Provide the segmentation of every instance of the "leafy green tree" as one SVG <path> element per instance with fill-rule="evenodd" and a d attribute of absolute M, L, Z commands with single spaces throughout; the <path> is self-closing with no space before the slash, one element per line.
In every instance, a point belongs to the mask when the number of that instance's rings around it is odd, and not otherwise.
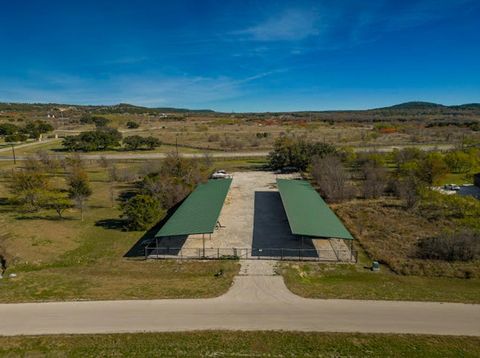
<path fill-rule="evenodd" d="M 68 188 L 69 198 L 73 200 L 78 208 L 80 209 L 81 215 L 82 222 L 84 218 L 84 213 L 85 205 L 87 200 L 92 194 L 92 190 L 89 183 L 87 174 L 83 168 L 79 167 L 75 167 L 69 175 L 67 180 L 69 188 Z"/>
<path fill-rule="evenodd" d="M 272 169 L 281 169 L 288 166 L 295 167 L 303 171 L 310 165 L 314 157 L 319 157 L 321 158 L 329 154 L 336 154 L 336 148 L 330 144 L 318 142 L 307 142 L 301 139 L 293 138 L 295 137 L 282 136 L 275 141 L 273 150 L 269 155 L 269 164 Z"/>
<path fill-rule="evenodd" d="M 466 153 L 462 151 L 453 151 L 445 154 L 445 162 L 453 173 L 468 173 L 475 165 L 475 158 Z"/>
<path fill-rule="evenodd" d="M 28 138 L 28 136 L 24 134 L 20 133 L 16 133 L 9 135 L 5 136 L 5 142 L 23 142 L 27 140 Z"/>
<path fill-rule="evenodd" d="M 0 135 L 4 135 L 3 136 L 16 134 L 19 130 L 19 127 L 11 123 L 1 123 L 0 126 Z"/>
<path fill-rule="evenodd" d="M 27 123 L 26 123 L 25 127 L 21 128 L 20 132 L 26 135 L 27 135 L 31 138 L 36 139 L 40 138 L 40 135 L 43 134 L 53 131 L 54 127 L 50 124 L 42 121 L 37 120 L 39 121 L 31 121 Z"/>
<path fill-rule="evenodd" d="M 125 146 L 127 150 L 137 150 L 143 148 L 152 150 L 161 145 L 161 141 L 157 138 L 151 136 L 147 137 L 143 137 L 136 135 L 132 136 L 131 136 L 124 138 L 123 143 Z"/>
<path fill-rule="evenodd" d="M 130 136 L 123 139 L 123 143 L 125 146 L 127 150 L 138 150 L 144 143 L 144 138 L 140 136 L 136 135 L 132 136 Z"/>
<path fill-rule="evenodd" d="M 80 119 L 80 123 L 85 124 L 95 124 L 96 127 L 106 127 L 110 121 L 109 119 L 101 116 L 93 116 L 89 114 L 84 114 Z"/>
<path fill-rule="evenodd" d="M 84 151 L 84 152 L 105 150 L 110 148 L 114 148 L 120 146 L 120 140 L 122 139 L 122 135 L 118 130 L 106 127 L 107 128 L 98 128 L 97 130 L 84 132 L 76 136 L 68 136 L 63 141 L 63 146 L 69 151 Z"/>
<path fill-rule="evenodd" d="M 428 185 L 432 185 L 438 182 L 449 170 L 442 156 L 438 153 L 428 153 L 424 158 L 418 161 L 418 165 L 416 173 L 417 177 Z"/>
<path fill-rule="evenodd" d="M 127 228 L 131 230 L 146 230 L 153 224 L 161 219 L 165 216 L 166 212 L 160 205 L 160 203 L 153 197 L 146 195 L 136 195 L 125 203 L 123 206 L 123 214 L 120 216 L 125 219 Z"/>
<path fill-rule="evenodd" d="M 152 150 L 160 146 L 161 146 L 161 142 L 158 138 L 151 136 L 144 138 L 144 144 L 147 148 L 148 149 Z"/>
<path fill-rule="evenodd" d="M 40 171 L 36 170 L 17 170 L 12 173 L 9 186 L 11 194 L 13 195 L 12 202 L 16 204 L 26 211 L 37 211 L 41 208 L 44 201 L 45 193 L 50 189 L 47 177 Z"/>
<path fill-rule="evenodd" d="M 69 198 L 64 195 L 65 194 L 58 190 L 43 190 L 41 198 L 41 207 L 45 209 L 51 209 L 55 210 L 60 219 L 63 219 L 63 212 L 68 209 L 72 207 L 72 204 Z"/>

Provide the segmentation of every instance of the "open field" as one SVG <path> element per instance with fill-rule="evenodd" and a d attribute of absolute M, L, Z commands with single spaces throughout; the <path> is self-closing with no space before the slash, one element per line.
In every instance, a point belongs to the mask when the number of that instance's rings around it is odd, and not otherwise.
<path fill-rule="evenodd" d="M 446 113 L 403 109 L 370 111 L 348 112 L 261 114 L 248 113 L 244 114 L 204 113 L 187 112 L 183 113 L 149 113 L 147 108 L 143 114 L 122 112 L 116 113 L 95 113 L 92 109 L 72 108 L 70 112 L 62 113 L 62 118 L 47 118 L 47 113 L 51 113 L 56 108 L 44 109 L 38 108 L 32 111 L 18 112 L 4 111 L 0 113 L 0 122 L 5 121 L 20 124 L 28 120 L 42 120 L 52 124 L 55 129 L 54 133 L 62 137 L 79 134 L 80 132 L 94 130 L 94 124 L 80 124 L 80 117 L 86 113 L 103 117 L 109 120 L 108 126 L 118 129 L 125 137 L 134 135 L 153 136 L 161 140 L 165 144 L 154 152 L 169 152 L 177 142 L 181 151 L 187 153 L 210 151 L 267 151 L 271 149 L 276 138 L 286 134 L 310 140 L 334 143 L 340 147 L 356 147 L 381 148 L 385 146 L 418 145 L 461 146 L 464 141 L 475 142 L 480 140 L 480 132 L 472 130 L 458 122 L 448 122 L 453 110 Z M 63 149 L 60 141 L 53 144 L 45 145 L 43 149 L 57 153 Z M 460 111 L 463 117 L 475 122 L 475 111 Z M 141 126 L 136 129 L 128 129 L 125 124 L 132 120 Z M 449 125 L 436 125 L 438 118 L 444 116 Z M 32 153 L 31 149 L 24 148 L 21 153 Z M 53 136 L 50 132 L 46 137 Z"/>
<path fill-rule="evenodd" d="M 0 249 L 7 262 L 7 274 L 15 272 L 18 276 L 14 279 L 0 279 L 0 302 L 16 302 L 62 300 L 163 298 L 180 297 L 211 297 L 219 295 L 227 291 L 238 268 L 238 264 L 232 261 L 218 262 L 150 262 L 126 259 L 122 256 L 143 236 L 144 232 L 126 232 L 121 230 L 120 212 L 117 201 L 112 207 L 110 189 L 105 170 L 92 163 L 88 168 L 88 173 L 93 189 L 93 197 L 89 200 L 84 221 L 80 221 L 78 211 L 74 208 L 66 212 L 64 220 L 59 220 L 52 211 L 44 211 L 35 214 L 21 213 L 12 210 L 8 204 L 3 204 L 0 208 L 1 212 L 2 234 L 0 241 Z M 113 189 L 115 197 L 123 190 L 128 189 L 128 184 L 114 182 Z M 6 187 L 7 179 L 3 176 L 0 186 L 0 196 L 4 198 L 9 195 Z M 132 170 L 140 168 L 143 163 L 116 163 L 121 168 L 128 167 Z M 1 168 L 5 171 L 11 170 L 10 164 L 2 164 Z M 53 178 L 59 185 L 63 185 L 63 177 Z M 220 270 L 224 272 L 222 277 L 214 277 Z"/>
<path fill-rule="evenodd" d="M 425 301 L 475 303 L 480 303 L 480 279 L 463 279 L 436 277 L 404 276 L 389 272 L 388 268 L 382 267 L 380 272 L 372 272 L 362 263 L 355 265 L 341 265 L 309 263 L 301 264 L 283 264 L 282 271 L 286 286 L 294 293 L 300 296 L 310 298 L 330 298 L 353 299 Z"/>
<path fill-rule="evenodd" d="M 359 252 L 358 263 L 354 265 L 337 265 L 309 263 L 299 264 L 284 264 L 282 272 L 287 286 L 291 291 L 303 297 L 322 298 L 429 301 L 480 303 L 480 279 L 478 275 L 479 261 L 461 262 L 449 262 L 437 260 L 419 260 L 411 257 L 418 238 L 434 235 L 449 223 L 430 222 L 419 216 L 401 209 L 393 201 L 375 200 L 353 201 L 334 205 L 335 210 L 356 238 L 356 248 Z M 373 272 L 369 269 L 374 259 L 382 263 L 380 272 Z M 474 277 L 466 279 L 467 274 Z"/>
<path fill-rule="evenodd" d="M 426 336 L 418 335 L 400 335 L 321 333 L 270 332 L 268 331 L 250 332 L 208 331 L 204 332 L 172 333 L 159 333 L 92 335 L 0 337 L 0 355 L 13 356 L 58 356 L 81 357 L 118 356 L 132 357 L 145 356 L 180 356 L 184 357 L 201 356 L 257 356 L 261 357 L 284 356 L 327 357 L 339 356 L 358 357 L 412 356 L 419 357 L 477 357 L 480 353 L 480 339 L 473 337 Z"/>

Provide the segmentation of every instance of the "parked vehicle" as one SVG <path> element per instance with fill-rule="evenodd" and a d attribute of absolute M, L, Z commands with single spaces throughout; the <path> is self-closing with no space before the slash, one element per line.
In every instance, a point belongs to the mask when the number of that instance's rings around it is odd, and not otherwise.
<path fill-rule="evenodd" d="M 224 170 L 218 170 L 214 172 L 211 177 L 213 179 L 224 179 L 231 178 L 231 175 L 229 174 Z"/>
<path fill-rule="evenodd" d="M 444 187 L 445 190 L 456 191 L 460 190 L 460 186 L 459 186 L 455 184 L 448 184 L 444 185 Z"/>

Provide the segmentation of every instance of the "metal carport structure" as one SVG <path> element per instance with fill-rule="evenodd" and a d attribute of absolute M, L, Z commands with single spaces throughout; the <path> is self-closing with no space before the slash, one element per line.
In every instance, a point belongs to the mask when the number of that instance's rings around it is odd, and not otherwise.
<path fill-rule="evenodd" d="M 199 184 L 196 188 L 185 200 L 169 219 L 155 235 L 155 240 L 166 237 L 202 234 L 204 250 L 205 246 L 204 235 L 213 233 L 217 225 L 219 216 L 232 181 L 232 179 L 211 179 L 204 183 Z"/>
<path fill-rule="evenodd" d="M 346 240 L 350 240 L 350 250 L 352 250 L 353 237 L 333 211 L 329 207 L 318 193 L 307 181 L 301 180 L 277 179 L 277 184 L 278 188 L 292 234 L 302 237 L 309 237 L 313 239 L 328 239 L 332 238 Z"/>

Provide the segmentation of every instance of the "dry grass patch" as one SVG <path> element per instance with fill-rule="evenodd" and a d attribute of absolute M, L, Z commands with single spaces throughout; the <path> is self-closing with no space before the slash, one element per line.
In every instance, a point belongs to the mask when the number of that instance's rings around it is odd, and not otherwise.
<path fill-rule="evenodd" d="M 445 229 L 452 228 L 452 223 L 445 220 L 429 221 L 412 211 L 408 211 L 401 207 L 398 201 L 391 199 L 384 199 L 380 200 L 360 200 L 334 205 L 335 211 L 358 240 L 365 251 L 372 260 L 377 260 L 387 265 L 396 273 L 408 275 L 421 275 L 465 278 L 474 277 L 480 277 L 480 262 L 476 261 L 466 262 L 450 262 L 438 260 L 428 260 L 416 258 L 416 251 L 419 240 L 439 235 Z"/>

